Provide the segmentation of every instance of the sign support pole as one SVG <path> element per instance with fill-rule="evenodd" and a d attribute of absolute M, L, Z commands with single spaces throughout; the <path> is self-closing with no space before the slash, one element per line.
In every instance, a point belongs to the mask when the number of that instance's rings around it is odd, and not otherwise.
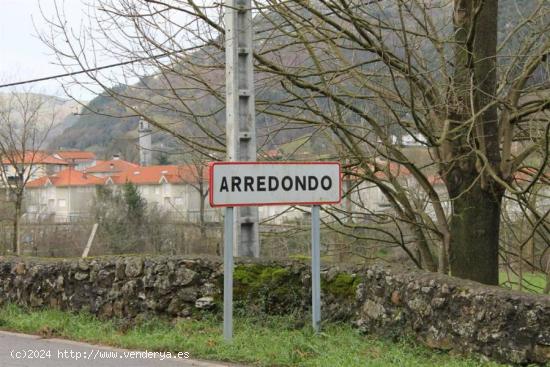
<path fill-rule="evenodd" d="M 311 225 L 312 247 L 312 321 L 312 325 L 316 333 L 320 331 L 321 313 L 321 296 L 320 259 L 320 205 L 314 205 L 311 212 L 312 226 Z"/>
<path fill-rule="evenodd" d="M 233 249 L 234 207 L 227 207 L 225 211 L 224 226 L 224 302 L 223 306 L 224 310 L 224 320 L 223 331 L 225 342 L 231 342 L 233 334 Z"/>
<path fill-rule="evenodd" d="M 237 233 L 241 228 L 233 225 L 241 213 L 237 208 L 247 208 L 265 205 L 303 205 L 311 206 L 311 284 L 312 325 L 315 332 L 319 333 L 321 329 L 321 231 L 320 204 L 338 204 L 341 200 L 342 182 L 341 165 L 337 162 L 271 162 L 228 161 L 209 163 L 209 202 L 212 207 L 225 207 L 224 230 L 224 279 L 223 334 L 226 342 L 231 342 L 233 335 L 233 282 L 234 256 L 240 256 L 235 246 Z"/>

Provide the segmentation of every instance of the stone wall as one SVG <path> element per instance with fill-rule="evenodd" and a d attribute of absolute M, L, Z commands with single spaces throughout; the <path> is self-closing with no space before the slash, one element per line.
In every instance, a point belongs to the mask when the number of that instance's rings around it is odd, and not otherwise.
<path fill-rule="evenodd" d="M 430 347 L 469 353 L 473 352 L 483 354 L 500 361 L 516 363 L 526 363 L 530 362 L 543 363 L 550 361 L 550 297 L 511 291 L 497 287 L 485 286 L 475 282 L 467 281 L 438 274 L 415 271 L 398 271 L 382 267 L 375 266 L 364 270 L 364 280 L 356 289 L 358 305 L 356 323 L 364 332 L 393 337 L 405 333 L 415 336 Z"/>
<path fill-rule="evenodd" d="M 220 311 L 222 306 L 223 288 L 223 266 L 218 258 L 195 258 L 154 256 L 150 257 L 133 256 L 119 257 L 114 256 L 83 259 L 48 260 L 36 258 L 0 258 L 0 303 L 7 301 L 34 307 L 49 306 L 67 310 L 85 310 L 101 317 L 134 317 L 140 314 L 152 313 L 174 317 L 188 317 L 201 310 Z M 308 265 L 300 262 L 269 262 L 244 261 L 236 264 L 234 274 L 234 294 L 235 308 L 258 314 L 280 314 L 308 312 L 310 303 L 310 269 Z M 326 311 L 331 320 L 351 320 L 355 310 L 355 291 L 359 278 L 345 273 L 336 273 L 332 269 L 325 278 Z"/>
<path fill-rule="evenodd" d="M 322 272 L 323 307 L 322 311 L 323 319 L 353 322 L 364 332 L 391 337 L 411 335 L 433 348 L 480 353 L 501 361 L 518 363 L 535 362 L 543 363 L 550 360 L 550 297 L 525 294 L 456 279 L 436 274 L 377 266 L 345 271 L 337 267 L 324 268 Z M 54 307 L 66 310 L 84 310 L 105 318 L 116 317 L 128 318 L 151 313 L 173 317 L 192 317 L 204 311 L 220 313 L 223 281 L 223 267 L 218 258 L 148 257 L 132 256 L 60 260 L 0 258 L 0 303 L 11 302 L 32 307 Z M 234 297 L 236 312 L 252 312 L 256 314 L 300 314 L 307 318 L 310 307 L 310 265 L 298 262 L 241 261 L 236 264 L 234 275 Z"/>

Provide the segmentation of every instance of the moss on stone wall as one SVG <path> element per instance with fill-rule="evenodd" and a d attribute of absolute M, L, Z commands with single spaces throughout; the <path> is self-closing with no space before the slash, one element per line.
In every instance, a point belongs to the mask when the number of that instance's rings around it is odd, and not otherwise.
<path fill-rule="evenodd" d="M 244 305 L 248 308 L 252 308 L 255 312 L 278 313 L 289 309 L 297 309 L 301 308 L 303 302 L 303 298 L 307 297 L 301 284 L 300 277 L 298 272 L 293 272 L 291 268 L 280 266 L 272 266 L 268 265 L 252 263 L 237 265 L 234 270 L 234 296 L 237 304 Z M 281 307 L 282 303 L 286 306 Z"/>
<path fill-rule="evenodd" d="M 354 298 L 356 293 L 357 287 L 361 282 L 361 278 L 347 273 L 342 272 L 337 274 L 333 279 L 327 279 L 322 281 L 322 289 L 326 292 L 331 294 L 337 297 L 344 297 L 350 299 Z"/>
<path fill-rule="evenodd" d="M 247 287 L 252 290 L 261 288 L 267 286 L 265 285 L 277 284 L 289 277 L 290 273 L 289 269 L 278 266 L 263 266 L 260 264 L 247 264 L 243 265 L 237 265 L 234 270 L 234 281 L 240 283 L 243 287 Z"/>

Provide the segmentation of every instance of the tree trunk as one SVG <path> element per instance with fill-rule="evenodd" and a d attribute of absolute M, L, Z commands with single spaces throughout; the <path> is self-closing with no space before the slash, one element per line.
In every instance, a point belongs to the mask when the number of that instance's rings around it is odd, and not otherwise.
<path fill-rule="evenodd" d="M 499 276 L 498 265 L 499 235 L 501 204 L 502 194 L 483 190 L 478 181 L 470 189 L 462 187 L 456 191 L 461 193 L 453 199 L 453 214 L 451 220 L 451 252 L 450 261 L 451 275 L 497 286 Z"/>
<path fill-rule="evenodd" d="M 202 181 L 202 177 L 199 179 L 201 180 L 199 184 L 200 190 L 199 188 L 200 208 L 200 214 L 199 212 L 200 218 L 199 217 L 200 232 L 201 240 L 204 241 L 206 240 L 206 231 L 205 210 L 205 199 L 206 195 L 204 192 L 204 185 Z"/>
<path fill-rule="evenodd" d="M 17 255 L 21 255 L 20 240 L 20 218 L 22 203 L 22 199 L 18 196 L 15 203 L 15 210 L 13 224 L 13 236 L 12 243 L 13 253 Z"/>
<path fill-rule="evenodd" d="M 428 245 L 428 242 L 424 233 L 420 227 L 416 225 L 412 225 L 412 230 L 415 234 L 416 238 L 416 242 L 419 255 L 419 261 L 422 268 L 429 271 L 434 272 L 438 271 L 438 267 L 434 260 L 433 256 Z"/>
<path fill-rule="evenodd" d="M 498 133 L 498 114 L 496 105 L 491 105 L 496 95 L 496 61 L 498 0 L 455 0 L 454 6 L 455 44 L 454 96 L 450 116 L 452 132 L 442 154 L 449 160 L 443 163 L 442 171 L 453 207 L 451 220 L 450 265 L 452 275 L 494 285 L 498 284 L 498 260 L 500 216 L 503 190 L 487 172 L 483 165 L 489 165 L 494 172 L 500 172 L 500 145 Z"/>

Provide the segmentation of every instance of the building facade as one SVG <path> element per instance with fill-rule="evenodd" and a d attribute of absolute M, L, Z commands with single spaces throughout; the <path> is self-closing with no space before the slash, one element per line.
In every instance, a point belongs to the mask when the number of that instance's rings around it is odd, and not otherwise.
<path fill-rule="evenodd" d="M 97 195 L 98 186 L 106 187 L 120 194 L 125 183 L 132 183 L 145 201 L 149 210 L 153 210 L 166 214 L 175 221 L 196 222 L 203 220 L 209 222 L 221 220 L 221 211 L 210 207 L 207 198 L 208 184 L 205 170 L 198 172 L 196 167 L 191 165 L 152 166 L 143 167 L 117 158 L 110 161 L 98 161 L 98 164 L 81 171 L 71 167 L 54 174 L 41 177 L 28 183 L 25 198 L 25 218 L 30 221 L 47 220 L 61 222 L 90 219 L 93 215 L 93 205 Z"/>

